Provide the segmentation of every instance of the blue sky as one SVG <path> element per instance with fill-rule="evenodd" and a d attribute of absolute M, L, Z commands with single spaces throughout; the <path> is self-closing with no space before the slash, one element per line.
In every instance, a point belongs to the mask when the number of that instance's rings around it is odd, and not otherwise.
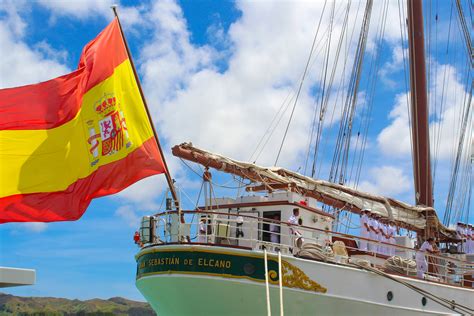
<path fill-rule="evenodd" d="M 170 147 L 189 140 L 198 146 L 242 160 L 249 160 L 254 149 L 283 102 L 298 86 L 324 2 L 306 1 L 180 1 L 165 0 L 161 1 L 120 1 L 119 13 L 170 168 L 180 187 L 191 199 L 183 198 L 184 207 L 193 208 L 201 181 L 177 159 L 170 155 Z M 159 211 L 166 185 L 163 175 L 144 180 L 117 195 L 93 201 L 85 215 L 76 222 L 41 224 L 5 224 L 0 226 L 0 265 L 37 269 L 37 285 L 3 290 L 8 293 L 32 296 L 51 296 L 86 299 L 119 296 L 142 300 L 134 285 L 136 248 L 132 241 L 139 217 Z M 113 18 L 109 1 L 80 1 L 39 0 L 35 2 L 0 0 L 0 88 L 29 84 L 53 78 L 75 69 L 83 46 L 97 35 Z M 413 189 L 403 63 L 403 48 L 401 42 L 397 1 L 389 1 L 382 45 L 377 46 L 377 29 L 380 25 L 385 1 L 375 1 L 367 47 L 366 68 L 376 55 L 380 57 L 371 118 L 364 117 L 368 97 L 368 68 L 363 72 L 354 127 L 368 118 L 369 129 L 359 185 L 360 189 L 413 202 Z M 433 113 L 430 125 L 433 133 L 441 131 L 438 143 L 435 189 L 436 206 L 443 215 L 459 124 L 466 79 L 465 49 L 456 20 L 449 26 L 451 2 L 433 1 L 426 19 L 430 28 L 430 88 Z M 320 74 L 324 60 L 324 38 L 321 34 L 320 54 L 315 54 L 278 164 L 294 170 L 303 169 L 315 101 L 321 92 Z M 328 177 L 339 118 L 336 110 L 332 123 L 326 122 L 317 165 L 322 179 Z M 288 108 L 257 162 L 264 165 L 273 165 L 290 112 Z M 333 50 L 336 46 L 347 2 L 341 1 L 334 6 L 336 27 L 331 42 Z M 349 10 L 349 25 L 359 26 L 364 6 L 354 2 Z M 345 90 L 350 73 L 337 68 L 334 86 Z M 472 145 L 472 117 L 468 128 L 463 159 L 467 161 Z M 352 65 L 352 46 L 347 46 L 349 70 Z M 341 106 L 341 101 L 335 101 L 336 88 L 328 104 Z M 217 183 L 229 181 L 226 176 L 216 176 Z M 329 25 L 327 16 L 323 21 L 321 30 Z M 331 53 L 329 64 L 333 63 L 335 53 Z M 431 4 L 424 3 L 428 13 Z"/>

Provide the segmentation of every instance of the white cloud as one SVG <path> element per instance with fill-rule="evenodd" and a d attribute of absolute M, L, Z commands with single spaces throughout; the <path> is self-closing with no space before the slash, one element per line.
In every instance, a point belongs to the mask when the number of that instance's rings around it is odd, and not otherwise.
<path fill-rule="evenodd" d="M 388 117 L 392 119 L 392 122 L 380 132 L 377 138 L 378 145 L 379 147 L 385 155 L 395 157 L 406 157 L 411 154 L 411 144 L 410 140 L 411 138 L 409 126 L 409 116 L 407 102 L 407 98 L 409 98 L 406 93 L 396 95 L 395 100 L 395 104 Z"/>
<path fill-rule="evenodd" d="M 146 96 L 162 142 L 170 145 L 163 147 L 167 155 L 171 146 L 187 140 L 198 146 L 243 160 L 248 160 L 255 146 L 285 98 L 293 93 L 299 82 L 324 3 L 316 1 L 286 2 L 252 2 L 240 1 L 235 4 L 242 15 L 225 31 L 220 24 L 211 25 L 207 30 L 210 45 L 193 45 L 183 12 L 175 1 L 163 0 L 133 7 L 119 7 L 119 12 L 125 25 L 125 33 L 139 29 L 153 32 L 142 45 L 136 62 L 139 67 Z M 305 151 L 314 108 L 314 91 L 319 89 L 321 68 L 324 62 L 324 43 L 329 24 L 329 14 L 332 4 L 328 3 L 319 35 L 313 61 L 300 97 L 279 164 L 295 169 Z M 118 200 L 141 210 L 158 208 L 163 189 L 167 187 L 164 176 L 160 175 L 143 180 L 117 195 Z M 38 4 L 51 10 L 53 16 L 59 17 L 66 16 L 84 20 L 96 17 L 107 17 L 111 15 L 110 5 L 112 1 L 78 1 L 40 0 Z M 349 19 L 349 33 L 354 32 L 350 50 L 343 43 L 333 88 L 345 91 L 353 58 L 352 48 L 358 37 L 364 8 L 363 4 L 352 4 Z M 36 49 L 32 49 L 21 42 L 15 43 L 10 31 L 7 43 L 11 46 L 16 45 L 26 51 L 36 63 L 52 72 L 59 71 L 64 54 L 55 50 L 46 42 L 37 44 Z M 399 113 L 403 105 L 403 96 L 399 96 L 391 116 L 397 125 L 379 136 L 379 143 L 387 143 L 386 149 L 394 149 L 402 155 L 410 148 L 404 137 L 399 147 L 399 132 L 408 120 Z M 292 102 L 258 162 L 265 165 L 273 164 L 290 114 Z M 347 3 L 339 2 L 335 6 L 335 21 L 332 38 L 329 67 L 335 63 L 335 52 L 342 29 L 342 24 Z M 392 11 L 390 2 L 384 38 L 392 45 L 399 40 L 398 9 Z M 380 1 L 375 1 L 367 49 L 373 52 L 377 28 L 383 8 Z M 196 184 L 186 179 L 184 170 L 177 159 L 173 157 L 168 159 L 172 173 L 182 185 L 192 187 Z M 9 28 L 21 33 L 24 28 L 21 20 L 15 21 L 13 12 L 8 23 L 16 25 Z M 328 107 L 342 104 L 333 92 Z M 20 72 L 19 79 L 9 78 L 13 85 L 27 77 Z M 348 53 L 346 70 L 343 74 L 341 61 Z M 335 109 L 333 124 L 340 118 L 340 108 Z M 219 68 L 224 57 L 227 68 Z M 398 60 L 395 51 L 394 64 Z M 363 100 L 361 91 L 358 100 Z M 0 24 L 0 42 L 2 36 Z"/>
<path fill-rule="evenodd" d="M 162 197 L 162 193 L 167 187 L 166 179 L 164 175 L 158 175 L 143 179 L 122 191 L 113 197 L 120 201 L 124 201 L 126 203 L 132 203 L 138 208 L 142 209 L 142 210 L 146 209 L 150 212 L 158 210 L 159 206 L 159 202 L 157 197 Z"/>
<path fill-rule="evenodd" d="M 405 88 L 404 84 L 405 80 L 404 79 L 400 80 L 400 72 L 404 73 L 403 72 L 404 66 L 404 57 L 408 59 L 408 49 L 402 49 L 401 45 L 396 45 L 392 50 L 392 57 L 390 61 L 386 62 L 380 70 L 379 73 L 381 79 L 390 89 L 396 89 Z M 407 62 L 407 67 L 406 71 L 409 72 L 408 65 L 408 60 Z M 395 76 L 398 80 L 393 79 Z"/>
<path fill-rule="evenodd" d="M 120 207 L 116 210 L 115 214 L 120 217 L 126 222 L 127 222 L 130 227 L 135 227 L 133 228 L 139 227 L 140 222 L 140 218 L 137 214 L 133 207 L 129 205 L 125 205 Z"/>
<path fill-rule="evenodd" d="M 28 11 L 28 7 L 25 1 L 20 0 L 18 1 L 8 0 L 4 0 L 0 8 L 0 12 L 3 12 L 7 17 L 2 18 L 2 22 L 3 26 L 11 32 L 14 35 L 12 36 L 21 37 L 24 35 L 27 25 L 18 12 L 23 11 Z"/>
<path fill-rule="evenodd" d="M 461 120 L 460 114 L 465 106 L 466 99 L 464 99 L 467 93 L 455 69 L 449 65 L 438 65 L 438 73 L 430 90 L 430 112 L 432 113 L 430 123 L 430 133 L 431 155 L 437 157 L 442 160 L 452 159 L 457 149 Z M 403 93 L 396 96 L 394 106 L 388 117 L 393 121 L 379 133 L 377 140 L 379 147 L 386 156 L 405 157 L 410 156 L 411 150 L 409 123 L 409 114 L 407 104 L 407 94 Z M 465 143 L 467 148 L 469 142 L 469 138 L 473 138 L 472 129 L 467 129 L 467 140 Z M 433 101 L 437 102 L 436 108 Z M 435 84 L 438 88 L 434 89 Z M 445 90 L 441 89 L 444 85 Z"/>
<path fill-rule="evenodd" d="M 79 18 L 87 18 L 93 16 L 97 17 L 98 15 L 103 16 L 107 14 L 112 15 L 111 5 L 116 2 L 112 0 L 70 0 L 66 1 L 62 0 L 38 0 L 38 4 L 39 4 L 50 10 L 53 14 L 58 15 L 68 15 L 73 16 Z"/>
<path fill-rule="evenodd" d="M 192 46 L 182 11 L 176 3 L 171 1 L 160 1 L 155 3 L 150 14 L 146 17 L 153 26 L 155 34 L 153 40 L 143 47 L 140 61 L 145 91 L 162 138 L 173 144 L 190 141 L 198 146 L 243 160 L 249 159 L 252 151 L 284 99 L 294 91 L 300 79 L 324 2 L 236 2 L 242 15 L 225 34 L 221 28 L 209 28 L 208 33 L 214 30 L 219 41 L 227 43 L 228 52 L 218 51 L 210 46 Z M 279 165 L 294 166 L 306 149 L 306 141 L 314 108 L 313 88 L 319 87 L 320 70 L 324 60 L 324 42 L 329 23 L 330 4 L 328 5 L 319 35 L 313 62 L 301 94 L 280 160 Z M 291 103 L 258 163 L 270 165 L 274 162 L 291 110 Z M 346 4 L 337 4 L 331 46 L 335 52 L 341 31 Z M 345 88 L 339 83 L 350 74 L 347 70 L 344 74 L 338 62 L 334 88 Z M 351 9 L 349 25 L 360 25 L 363 8 L 355 22 L 356 4 Z M 228 68 L 221 70 L 215 65 L 221 56 L 228 56 Z M 335 54 L 330 54 L 330 67 L 334 62 Z M 341 112 L 336 110 L 334 123 Z M 335 102 L 336 97 L 331 97 L 330 102 Z M 348 51 L 344 44 L 341 50 Z"/>
<path fill-rule="evenodd" d="M 145 5 L 128 6 L 120 5 L 120 1 L 108 0 L 38 0 L 37 3 L 47 9 L 51 12 L 50 21 L 51 24 L 56 24 L 58 17 L 73 17 L 81 20 L 96 19 L 100 18 L 101 19 L 106 18 L 107 21 L 111 21 L 114 15 L 112 9 L 112 5 L 117 5 L 117 10 L 121 23 L 126 27 L 134 27 L 138 25 L 142 25 L 144 21 L 141 16 L 142 11 L 146 9 Z M 128 30 L 133 32 L 136 30 L 134 29 Z"/>
<path fill-rule="evenodd" d="M 392 166 L 384 166 L 380 167 L 375 167 L 370 169 L 368 173 L 369 175 L 368 180 L 361 181 L 358 187 L 360 190 L 389 197 L 394 197 L 407 192 L 411 189 L 412 183 L 410 179 L 403 171 L 403 169 Z"/>
<path fill-rule="evenodd" d="M 145 44 L 140 59 L 144 87 L 161 137 L 171 144 L 191 141 L 197 146 L 242 160 L 248 160 L 259 140 L 283 101 L 289 94 L 293 95 L 304 69 L 316 28 L 324 6 L 323 1 L 277 2 L 257 2 L 237 1 L 236 6 L 242 15 L 230 27 L 226 34 L 220 26 L 213 25 L 207 29 L 207 36 L 218 43 L 215 47 L 192 45 L 182 10 L 174 1 L 155 1 L 150 14 L 144 16 L 155 31 L 151 42 Z M 284 166 L 296 168 L 307 147 L 307 137 L 312 121 L 312 114 L 315 109 L 314 91 L 320 89 L 321 72 L 325 58 L 325 43 L 329 29 L 329 19 L 333 4 L 328 1 L 317 40 L 312 62 L 278 164 Z M 339 60 L 335 62 L 336 50 L 341 33 L 347 2 L 337 2 L 334 7 L 334 21 L 329 58 L 329 70 L 337 62 L 333 90 L 341 89 L 345 92 L 353 57 L 353 50 L 359 34 L 365 4 L 352 4 L 350 8 L 347 36 L 353 35 L 350 49 L 346 46 L 349 41 L 343 40 Z M 257 163 L 273 165 L 291 112 L 292 102 L 288 102 L 289 106 Z M 391 12 L 393 4 L 389 5 L 384 39 L 394 43 L 399 37 L 398 14 Z M 380 3 L 374 2 L 369 41 L 375 42 L 381 14 L 385 9 Z M 337 122 L 341 114 L 342 101 L 337 102 L 336 91 L 332 92 L 329 103 L 329 108 L 336 106 L 335 112 L 326 115 L 334 115 L 332 123 Z M 225 69 L 219 69 L 217 65 L 223 56 L 227 58 Z M 347 54 L 348 65 L 343 73 L 343 60 Z M 226 51 L 216 49 L 223 43 Z M 330 119 L 326 119 L 325 126 L 330 125 Z"/>
<path fill-rule="evenodd" d="M 5 14 L 0 20 L 0 88 L 3 88 L 36 83 L 46 80 L 68 73 L 69 69 L 63 64 L 64 58 L 64 53 L 55 50 L 45 41 L 38 43 L 36 48 L 29 47 L 23 40 L 26 25 L 23 19 L 19 16 L 19 11 L 24 9 L 21 3 L 14 7 L 11 2 L 7 1 L 0 8 L 0 12 Z"/>
<path fill-rule="evenodd" d="M 33 232 L 40 233 L 46 230 L 48 226 L 46 223 L 38 222 L 33 222 L 29 223 L 17 223 L 18 227 L 19 225 L 19 230 L 25 229 Z"/>
<path fill-rule="evenodd" d="M 34 44 L 34 48 L 36 51 L 44 56 L 44 58 L 52 60 L 63 63 L 67 62 L 66 61 L 68 56 L 68 52 L 64 50 L 58 50 L 54 49 L 51 45 L 44 40 Z"/>

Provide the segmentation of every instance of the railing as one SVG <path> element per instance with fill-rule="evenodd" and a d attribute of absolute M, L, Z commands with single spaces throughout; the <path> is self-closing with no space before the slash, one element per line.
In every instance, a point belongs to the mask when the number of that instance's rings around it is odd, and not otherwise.
<path fill-rule="evenodd" d="M 388 273 L 422 278 L 432 281 L 455 285 L 473 287 L 472 282 L 464 277 L 474 274 L 474 263 L 461 260 L 442 254 L 436 254 L 421 252 L 414 249 L 393 244 L 360 237 L 301 225 L 294 225 L 276 220 L 232 213 L 197 211 L 182 211 L 181 219 L 177 211 L 156 214 L 150 223 L 142 224 L 141 232 L 143 247 L 159 244 L 186 243 L 194 243 L 242 248 L 256 250 L 265 250 L 275 253 L 280 252 L 284 254 L 316 259 L 343 264 L 351 262 L 369 264 L 383 270 Z M 344 242 L 344 247 L 339 246 L 336 240 Z M 359 249 L 367 244 L 368 251 Z"/>

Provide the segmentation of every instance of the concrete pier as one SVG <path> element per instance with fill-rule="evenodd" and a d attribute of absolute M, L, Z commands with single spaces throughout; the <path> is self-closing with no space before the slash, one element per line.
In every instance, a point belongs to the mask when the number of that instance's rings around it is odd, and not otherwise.
<path fill-rule="evenodd" d="M 0 288 L 7 287 L 19 286 L 24 285 L 31 285 L 35 284 L 36 278 L 36 271 L 33 269 L 25 269 L 6 267 L 0 267 Z"/>

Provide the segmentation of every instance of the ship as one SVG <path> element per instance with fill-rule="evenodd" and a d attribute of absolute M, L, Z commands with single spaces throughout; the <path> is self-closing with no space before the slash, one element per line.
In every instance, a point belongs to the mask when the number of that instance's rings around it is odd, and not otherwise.
<path fill-rule="evenodd" d="M 386 196 L 360 191 L 334 175 L 327 181 L 279 167 L 264 167 L 252 162 L 240 161 L 196 147 L 191 143 L 183 143 L 172 148 L 172 154 L 182 160 L 202 165 L 203 204 L 193 209 L 182 209 L 171 179 L 167 178 L 172 196 L 167 202 L 166 209 L 154 215 L 143 217 L 140 229 L 139 251 L 136 255 L 136 286 L 158 315 L 430 315 L 474 315 L 474 257 L 451 245 L 463 242 L 452 228 L 444 224 L 433 207 L 433 198 L 431 174 L 422 4 L 422 0 L 408 0 L 407 5 L 410 70 L 411 98 L 413 160 L 416 201 L 414 205 Z M 410 235 L 397 236 L 394 243 L 367 238 L 337 229 L 342 211 L 357 215 L 367 210 L 407 231 L 416 233 L 417 244 L 434 237 L 445 250 L 441 253 L 422 253 L 428 263 L 428 269 L 420 279 L 415 259 L 420 253 Z M 356 103 L 358 71 L 361 66 L 373 0 L 368 0 L 353 69 L 355 74 L 352 97 L 347 103 Z M 213 178 L 213 171 L 232 175 L 240 181 L 239 194 L 232 198 L 216 196 Z M 369 244 L 368 250 L 361 249 L 361 244 Z M 374 251 L 381 247 L 389 251 Z"/>

